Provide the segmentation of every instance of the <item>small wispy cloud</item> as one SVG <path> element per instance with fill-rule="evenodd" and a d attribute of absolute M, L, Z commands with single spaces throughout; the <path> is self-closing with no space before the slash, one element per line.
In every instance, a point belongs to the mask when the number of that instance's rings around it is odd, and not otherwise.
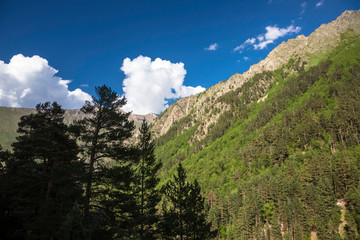
<path fill-rule="evenodd" d="M 280 28 L 275 25 L 276 26 L 268 26 L 264 29 L 266 29 L 266 33 L 258 35 L 255 39 L 255 37 L 247 39 L 245 42 L 238 46 L 233 49 L 234 52 L 242 53 L 243 51 L 251 46 L 256 50 L 263 49 L 269 44 L 273 43 L 279 38 L 293 33 L 297 33 L 302 29 L 298 26 L 290 25 L 288 27 L 284 28 Z"/>
<path fill-rule="evenodd" d="M 82 84 L 79 86 L 88 88 L 90 86 L 87 84 Z"/>
<path fill-rule="evenodd" d="M 216 51 L 217 50 L 219 46 L 218 43 L 214 43 L 209 46 L 210 47 L 205 48 L 205 50 L 212 51 Z"/>
<path fill-rule="evenodd" d="M 305 13 L 307 5 L 307 2 L 303 2 L 302 4 L 301 2 L 301 8 L 300 15 L 303 15 Z"/>
<path fill-rule="evenodd" d="M 315 8 L 322 7 L 320 6 L 324 5 L 325 1 L 323 0 L 319 1 L 318 4 L 317 2 L 315 6 L 317 7 Z"/>
<path fill-rule="evenodd" d="M 246 56 L 245 56 L 242 58 L 246 61 L 250 59 Z"/>
<path fill-rule="evenodd" d="M 234 48 L 233 51 L 236 52 L 242 53 L 245 48 L 251 45 L 253 45 L 256 41 L 256 39 L 254 38 L 250 38 L 248 39 L 242 44 Z"/>

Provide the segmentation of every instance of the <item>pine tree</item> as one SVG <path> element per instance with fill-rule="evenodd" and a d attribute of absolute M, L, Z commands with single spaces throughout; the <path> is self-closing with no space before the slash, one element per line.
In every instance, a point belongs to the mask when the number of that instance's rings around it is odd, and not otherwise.
<path fill-rule="evenodd" d="M 174 176 L 174 180 L 168 182 L 163 189 L 168 205 L 163 209 L 164 213 L 164 218 L 162 224 L 162 228 L 167 229 L 163 232 L 165 239 L 174 239 L 177 235 L 181 240 L 185 239 L 186 232 L 185 211 L 187 203 L 186 202 L 190 192 L 190 185 L 186 181 L 186 175 L 185 170 L 180 163 L 177 169 L 177 175 Z"/>
<path fill-rule="evenodd" d="M 90 218 L 89 214 L 92 208 L 92 203 L 94 200 L 94 194 L 93 189 L 97 172 L 95 168 L 101 166 L 104 159 L 119 161 L 128 159 L 131 155 L 128 146 L 126 146 L 124 142 L 131 137 L 134 126 L 133 122 L 128 120 L 130 113 L 124 113 L 119 109 L 126 104 L 126 98 L 119 98 L 119 95 L 109 87 L 103 84 L 103 86 L 95 88 L 96 96 L 93 96 L 91 102 L 87 101 L 84 107 L 80 110 L 88 116 L 85 119 L 79 122 L 82 146 L 83 153 L 88 162 L 87 176 L 84 209 L 84 217 L 85 221 L 89 222 Z"/>
<path fill-rule="evenodd" d="M 196 181 L 192 185 L 186 181 L 186 174 L 185 170 L 180 163 L 177 169 L 177 176 L 174 176 L 174 180 L 167 183 L 163 189 L 165 196 L 167 206 L 163 206 L 163 220 L 161 224 L 163 237 L 165 239 L 173 239 L 180 238 L 181 240 L 190 239 L 209 239 L 215 236 L 216 232 L 210 230 L 211 224 L 207 223 L 205 219 L 204 208 L 204 200 L 200 193 L 200 187 Z"/>
<path fill-rule="evenodd" d="M 17 218 L 22 222 L 24 231 L 24 237 L 32 239 L 52 239 L 61 224 L 76 202 L 82 196 L 82 186 L 83 166 L 82 162 L 77 159 L 78 149 L 76 142 L 71 138 L 67 127 L 63 122 L 64 110 L 56 102 L 52 103 L 47 102 L 36 106 L 37 113 L 21 117 L 19 124 L 17 142 L 13 143 L 14 156 L 8 159 L 6 163 L 6 171 L 8 188 L 7 191 L 10 207 L 14 215 L 13 217 Z"/>
<path fill-rule="evenodd" d="M 147 123 L 144 119 L 140 128 L 140 140 L 138 144 L 139 156 L 139 160 L 136 165 L 135 168 L 137 179 L 135 187 L 137 190 L 137 202 L 139 210 L 139 214 L 136 218 L 136 222 L 138 226 L 138 235 L 140 239 L 156 239 L 156 225 L 159 220 L 156 207 L 161 199 L 160 191 L 156 189 L 159 182 L 159 179 L 157 175 L 158 170 L 161 168 L 161 163 L 156 162 L 154 151 L 154 143 L 151 139 L 151 134 Z"/>
<path fill-rule="evenodd" d="M 190 192 L 187 198 L 187 204 L 186 208 L 185 213 L 186 218 L 185 219 L 187 227 L 187 239 L 199 240 L 202 239 L 210 239 L 216 236 L 217 232 L 215 231 L 211 231 L 211 223 L 206 222 L 206 217 L 204 209 L 204 199 L 201 193 L 201 189 L 196 179 L 190 186 Z"/>

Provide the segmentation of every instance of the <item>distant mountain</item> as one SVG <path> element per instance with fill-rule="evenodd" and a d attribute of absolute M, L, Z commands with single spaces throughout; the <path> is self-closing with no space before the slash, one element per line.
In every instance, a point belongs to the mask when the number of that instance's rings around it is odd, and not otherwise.
<path fill-rule="evenodd" d="M 190 180 L 197 179 L 202 188 L 208 210 L 208 218 L 219 232 L 218 239 L 358 239 L 360 232 L 360 48 L 360 11 L 346 11 L 331 23 L 323 24 L 308 37 L 301 35 L 280 44 L 265 59 L 254 65 L 244 74 L 234 74 L 226 81 L 219 82 L 202 93 L 178 100 L 153 121 L 152 129 L 157 137 L 156 156 L 164 164 L 160 174 L 163 182 L 175 171 L 175 167 L 180 161 L 186 169 Z"/>
<path fill-rule="evenodd" d="M 14 141 L 17 135 L 18 122 L 19 122 L 21 116 L 37 112 L 34 110 L 36 109 L 20 108 L 0 107 L 0 143 L 5 149 L 9 149 Z M 64 120 L 66 124 L 70 124 L 77 120 L 80 120 L 84 118 L 84 114 L 79 110 L 65 110 L 65 116 Z M 135 125 L 138 127 L 141 123 L 144 118 L 150 123 L 156 118 L 155 114 L 140 115 L 132 114 L 129 118 L 134 121 Z"/>

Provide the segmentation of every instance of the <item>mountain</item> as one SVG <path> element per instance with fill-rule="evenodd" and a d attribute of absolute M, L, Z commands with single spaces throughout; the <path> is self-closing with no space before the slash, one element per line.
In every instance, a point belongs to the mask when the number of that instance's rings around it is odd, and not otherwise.
<path fill-rule="evenodd" d="M 219 230 L 219 239 L 356 239 L 360 232 L 360 59 L 360 11 L 346 11 L 332 22 L 321 26 L 307 37 L 302 35 L 282 43 L 273 50 L 265 59 L 254 65 L 246 73 L 233 75 L 226 81 L 222 81 L 199 94 L 178 100 L 160 115 L 151 125 L 157 140 L 156 156 L 163 164 L 160 174 L 163 182 L 174 172 L 179 161 L 186 169 L 190 180 L 197 179 L 207 200 L 208 218 L 212 221 L 213 227 Z"/>
<path fill-rule="evenodd" d="M 172 125 L 172 123 L 192 114 L 196 120 L 205 119 L 209 119 L 208 123 L 212 123 L 216 121 L 221 113 L 215 114 L 205 111 L 207 106 L 215 103 L 215 100 L 232 90 L 240 87 L 246 82 L 250 80 L 255 75 L 267 71 L 273 71 L 288 63 L 290 59 L 304 62 L 307 61 L 307 67 L 317 64 L 319 60 L 323 58 L 325 53 L 339 44 L 341 40 L 341 35 L 349 29 L 353 30 L 356 35 L 360 35 L 360 16 L 359 11 L 346 11 L 334 21 L 328 24 L 323 24 L 309 36 L 300 35 L 295 38 L 282 43 L 269 53 L 267 58 L 252 66 L 249 70 L 242 74 L 237 73 L 231 76 L 227 81 L 223 81 L 211 87 L 202 93 L 178 100 L 162 113 L 161 117 L 156 119 L 153 125 L 153 129 L 157 135 L 162 135 L 166 133 Z M 204 131 L 206 135 L 208 124 L 199 128 L 199 131 Z"/>
<path fill-rule="evenodd" d="M 0 144 L 4 149 L 9 149 L 12 143 L 14 142 L 17 135 L 18 124 L 21 116 L 37 112 L 34 110 L 36 109 L 20 108 L 0 107 Z M 77 120 L 80 120 L 84 118 L 84 114 L 79 110 L 65 110 L 64 120 L 66 124 L 70 124 Z M 129 119 L 133 120 L 136 126 L 139 127 L 141 123 L 144 118 L 150 123 L 156 118 L 156 114 L 149 114 L 143 115 L 131 114 Z M 137 132 L 134 134 L 137 135 Z"/>

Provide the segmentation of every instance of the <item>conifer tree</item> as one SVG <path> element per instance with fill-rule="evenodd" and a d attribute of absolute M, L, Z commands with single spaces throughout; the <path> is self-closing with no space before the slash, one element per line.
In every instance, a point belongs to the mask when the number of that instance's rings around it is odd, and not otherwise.
<path fill-rule="evenodd" d="M 185 219 L 187 226 L 187 235 L 188 235 L 187 239 L 199 240 L 202 239 L 208 239 L 212 238 L 216 236 L 216 231 L 211 231 L 211 223 L 206 222 L 206 217 L 204 209 L 204 199 L 201 193 L 201 189 L 196 179 L 190 186 L 190 191 L 189 195 L 187 199 L 187 204 L 186 208 L 185 213 L 186 218 Z"/>
<path fill-rule="evenodd" d="M 19 124 L 17 142 L 13 143 L 14 156 L 6 160 L 7 192 L 7 197 L 10 203 L 9 207 L 14 215 L 12 217 L 18 219 L 22 224 L 22 231 L 25 238 L 34 239 L 54 239 L 59 227 L 76 202 L 81 197 L 82 193 L 81 179 L 83 174 L 83 163 L 77 159 L 78 149 L 75 140 L 71 139 L 69 135 L 68 128 L 63 122 L 64 110 L 56 102 L 52 103 L 47 102 L 36 106 L 36 113 L 21 117 Z"/>
<path fill-rule="evenodd" d="M 161 168 L 161 163 L 156 162 L 154 151 L 154 143 L 151 139 L 151 134 L 147 123 L 144 119 L 140 128 L 140 140 L 138 144 L 139 155 L 139 159 L 135 167 L 136 181 L 137 202 L 139 210 L 139 215 L 135 218 L 139 229 L 137 231 L 140 239 L 156 239 L 156 225 L 159 220 L 156 207 L 161 199 L 160 191 L 156 189 L 159 182 L 159 179 L 157 175 L 158 170 Z"/>
<path fill-rule="evenodd" d="M 118 161 L 125 160 L 131 155 L 129 149 L 124 143 L 128 139 L 132 136 L 132 132 L 134 128 L 133 122 L 128 120 L 130 113 L 124 113 L 119 109 L 127 103 L 125 97 L 120 98 L 118 94 L 109 87 L 105 85 L 99 87 L 95 87 L 96 96 L 92 96 L 92 102 L 87 101 L 85 105 L 80 110 L 88 116 L 85 119 L 79 122 L 82 146 L 83 153 L 88 163 L 84 209 L 84 215 L 85 221 L 89 221 L 89 214 L 94 196 L 93 187 L 97 172 L 95 168 L 102 165 L 102 160 L 107 159 Z"/>
<path fill-rule="evenodd" d="M 176 239 L 178 238 L 182 240 L 189 239 L 210 239 L 216 235 L 216 232 L 210 230 L 211 225 L 205 221 L 204 206 L 204 200 L 200 193 L 200 187 L 196 181 L 192 185 L 186 181 L 186 173 L 180 162 L 177 169 L 177 176 L 174 176 L 174 180 L 167 183 L 163 189 L 165 194 L 165 198 L 169 206 L 163 206 L 163 220 L 161 224 L 163 238 L 168 239 Z"/>

